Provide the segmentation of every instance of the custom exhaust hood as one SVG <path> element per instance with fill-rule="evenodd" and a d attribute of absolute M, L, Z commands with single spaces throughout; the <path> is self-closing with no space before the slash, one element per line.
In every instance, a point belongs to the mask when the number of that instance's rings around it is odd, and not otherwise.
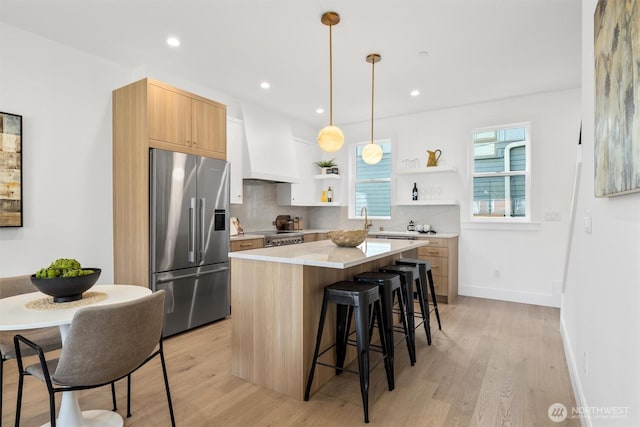
<path fill-rule="evenodd" d="M 246 144 L 243 159 L 243 178 L 278 182 L 295 183 L 299 181 L 299 171 L 294 149 L 293 136 L 291 126 L 288 122 L 273 113 L 251 105 L 242 105 L 242 113 L 245 132 Z"/>

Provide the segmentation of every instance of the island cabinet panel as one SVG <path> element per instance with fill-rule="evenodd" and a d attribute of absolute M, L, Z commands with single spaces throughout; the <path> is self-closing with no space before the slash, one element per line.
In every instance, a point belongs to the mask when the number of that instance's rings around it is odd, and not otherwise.
<path fill-rule="evenodd" d="M 113 91 L 112 97 L 113 171 L 114 257 L 114 278 L 116 283 L 149 286 L 149 148 L 156 148 L 224 159 L 226 154 L 226 106 L 152 79 L 143 79 Z M 202 135 L 215 140 L 195 147 L 191 146 L 195 128 L 199 139 Z M 196 107 L 195 115 L 191 109 L 194 104 L 205 103 L 207 108 Z M 198 129 L 200 125 L 207 127 L 206 133 Z"/>
<path fill-rule="evenodd" d="M 453 303 L 457 297 L 458 293 L 458 237 L 436 238 L 429 237 L 420 239 L 429 241 L 429 245 L 418 248 L 418 257 L 430 261 L 436 294 L 438 301 L 446 303 Z"/>
<path fill-rule="evenodd" d="M 231 259 L 231 284 L 233 306 L 231 374 L 302 401 L 307 379 L 312 362 L 322 302 L 324 287 L 341 280 L 350 280 L 354 275 L 368 271 L 377 271 L 380 267 L 391 264 L 401 257 L 417 257 L 417 249 L 409 249 L 402 254 L 398 253 L 343 269 L 235 258 Z M 326 348 L 335 341 L 335 306 L 330 306 L 323 334 L 322 348 Z M 312 395 L 335 375 L 335 369 L 317 366 L 312 389 Z M 320 359 L 328 363 L 335 363 L 334 352 L 329 351 Z M 355 348 L 349 348 L 345 365 L 356 359 Z"/>

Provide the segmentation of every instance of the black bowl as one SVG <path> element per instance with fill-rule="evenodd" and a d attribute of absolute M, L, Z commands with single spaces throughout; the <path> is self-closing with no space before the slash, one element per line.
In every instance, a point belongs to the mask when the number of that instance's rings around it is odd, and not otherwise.
<path fill-rule="evenodd" d="M 98 279 L 101 273 L 101 269 L 97 268 L 82 268 L 85 270 L 93 270 L 95 273 L 80 276 L 63 278 L 63 277 L 50 278 L 44 279 L 35 277 L 35 275 L 31 275 L 31 281 L 36 288 L 41 292 L 45 294 L 53 297 L 54 302 L 66 302 L 78 300 L 82 298 L 82 294 L 93 286 Z"/>

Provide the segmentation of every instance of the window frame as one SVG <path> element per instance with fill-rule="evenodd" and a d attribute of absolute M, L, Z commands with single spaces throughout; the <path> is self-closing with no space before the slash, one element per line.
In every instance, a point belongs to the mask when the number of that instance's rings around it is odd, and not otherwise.
<path fill-rule="evenodd" d="M 478 223 L 531 223 L 532 219 L 531 214 L 532 210 L 531 171 L 531 159 L 532 123 L 529 121 L 492 126 L 485 126 L 472 129 L 470 137 L 469 153 L 470 199 L 469 213 L 471 222 Z M 525 139 L 522 141 L 515 141 L 508 143 L 505 147 L 504 162 L 508 161 L 512 149 L 524 145 L 525 149 L 525 171 L 483 172 L 475 172 L 475 142 L 474 138 L 475 134 L 495 130 L 496 133 L 502 129 L 525 128 Z M 474 211 L 475 195 L 474 178 L 484 178 L 485 177 L 505 177 L 505 209 L 508 209 L 503 216 L 475 216 Z M 507 216 L 511 208 L 511 204 L 507 202 L 509 194 L 506 189 L 510 187 L 510 178 L 516 176 L 524 176 L 525 182 L 525 209 L 524 216 Z M 479 159 L 485 158 L 485 156 L 480 156 Z"/>
<path fill-rule="evenodd" d="M 359 147 L 370 143 L 371 141 L 352 143 L 349 150 L 349 169 L 348 210 L 348 219 L 353 220 L 360 220 L 365 218 L 358 213 L 355 213 L 356 195 L 355 187 L 358 182 L 390 182 L 390 187 L 389 194 L 390 212 L 390 216 L 373 216 L 369 214 L 367 215 L 369 219 L 387 220 L 391 220 L 391 215 L 393 184 L 393 169 L 390 173 L 389 178 L 366 180 L 356 181 L 356 171 L 357 151 Z M 381 140 L 373 140 L 377 144 L 390 144 L 390 152 L 392 157 L 395 150 L 394 144 L 392 143 L 391 139 L 385 139 Z"/>

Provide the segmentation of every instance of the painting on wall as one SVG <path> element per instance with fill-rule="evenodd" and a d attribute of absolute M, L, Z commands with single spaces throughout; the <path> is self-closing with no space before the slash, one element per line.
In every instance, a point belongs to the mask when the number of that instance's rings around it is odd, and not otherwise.
<path fill-rule="evenodd" d="M 595 177 L 595 197 L 606 197 L 640 191 L 640 46 L 637 35 L 640 31 L 640 6 L 638 2 L 600 0 L 597 5 L 594 17 L 595 95 L 595 150 L 594 155 Z"/>
<path fill-rule="evenodd" d="M 0 112 L 0 227 L 20 227 L 23 225 L 22 214 L 22 116 L 18 115 Z"/>

